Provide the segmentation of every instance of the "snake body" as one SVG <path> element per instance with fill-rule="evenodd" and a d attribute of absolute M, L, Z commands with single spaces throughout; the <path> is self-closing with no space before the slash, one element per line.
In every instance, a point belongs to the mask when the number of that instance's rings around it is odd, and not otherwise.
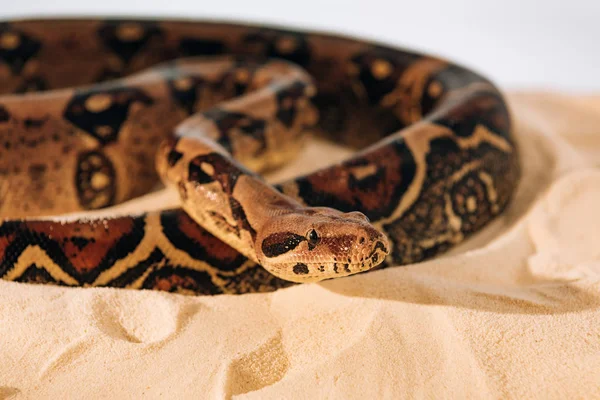
<path fill-rule="evenodd" d="M 0 22 L 0 250 L 0 277 L 7 280 L 77 286 L 104 286 L 155 289 L 198 294 L 243 293 L 272 290 L 292 284 L 344 276 L 371 269 L 417 262 L 441 253 L 483 227 L 507 206 L 521 172 L 507 108 L 501 93 L 489 80 L 472 71 L 437 58 L 348 37 L 240 24 L 170 20 L 49 19 Z M 276 185 L 267 184 L 258 173 L 278 167 L 295 156 L 308 131 L 358 149 L 350 159 Z M 181 196 L 181 208 L 104 218 L 57 218 L 52 215 L 109 207 L 152 190 L 159 178 Z"/>

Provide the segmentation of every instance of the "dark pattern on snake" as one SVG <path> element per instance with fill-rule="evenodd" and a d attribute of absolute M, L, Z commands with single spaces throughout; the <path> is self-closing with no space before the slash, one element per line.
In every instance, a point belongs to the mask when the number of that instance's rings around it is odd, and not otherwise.
<path fill-rule="evenodd" d="M 225 23 L 166 21 L 84 20 L 26 20 L 0 22 L 0 214 L 5 220 L 0 226 L 0 277 L 8 280 L 76 286 L 107 286 L 203 294 L 264 292 L 291 285 L 258 265 L 280 258 L 274 273 L 297 280 L 346 275 L 369 269 L 417 262 L 437 255 L 472 235 L 506 208 L 521 172 L 507 108 L 502 95 L 489 80 L 469 70 L 440 59 L 361 40 L 331 35 Z M 275 186 L 286 198 L 272 193 L 255 172 L 278 166 L 297 151 L 306 130 L 358 149 L 350 159 Z M 76 219 L 63 222 L 32 217 L 108 207 L 150 191 L 158 180 L 154 159 L 159 148 L 158 172 L 165 182 L 179 190 L 184 208 L 104 219 Z M 287 223 L 262 223 L 266 214 L 279 208 L 297 212 Z M 219 200 L 194 210 L 193 202 L 203 190 Z M 328 223 L 305 224 L 315 214 Z M 335 230 L 340 218 L 355 224 Z M 198 131 L 218 145 L 206 145 Z M 341 216 L 318 207 L 333 207 Z M 350 253 L 348 249 L 361 247 L 359 254 Z M 213 236 L 223 231 L 224 241 Z"/>

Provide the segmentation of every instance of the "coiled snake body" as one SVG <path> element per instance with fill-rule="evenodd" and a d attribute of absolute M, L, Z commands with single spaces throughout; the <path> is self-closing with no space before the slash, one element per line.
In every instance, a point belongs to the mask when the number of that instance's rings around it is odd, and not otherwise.
<path fill-rule="evenodd" d="M 446 250 L 483 226 L 506 207 L 519 177 L 519 166 L 507 108 L 499 91 L 484 77 L 446 61 L 351 38 L 245 25 L 193 21 L 68 20 L 9 21 L 0 24 L 0 179 L 0 277 L 8 280 L 79 286 L 110 286 L 211 294 L 268 291 L 291 284 L 348 275 L 380 266 L 417 262 Z M 348 160 L 271 187 L 256 173 L 279 166 L 296 154 L 308 130 L 358 149 Z M 180 194 L 182 208 L 112 218 L 59 220 L 48 215 L 108 207 L 151 190 L 159 177 Z"/>

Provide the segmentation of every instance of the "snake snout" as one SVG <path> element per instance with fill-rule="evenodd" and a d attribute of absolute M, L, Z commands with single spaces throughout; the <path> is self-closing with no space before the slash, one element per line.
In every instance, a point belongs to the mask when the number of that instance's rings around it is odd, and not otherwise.
<path fill-rule="evenodd" d="M 356 251 L 355 256 L 361 264 L 372 267 L 382 262 L 389 253 L 389 242 L 386 236 L 372 226 L 365 226 L 357 236 L 355 244 Z"/>

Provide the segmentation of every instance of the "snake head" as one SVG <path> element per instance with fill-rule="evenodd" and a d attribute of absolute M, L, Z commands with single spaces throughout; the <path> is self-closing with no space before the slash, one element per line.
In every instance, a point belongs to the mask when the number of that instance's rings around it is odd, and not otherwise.
<path fill-rule="evenodd" d="M 270 218 L 258 233 L 255 246 L 259 263 L 274 275 L 286 280 L 297 282 L 311 282 L 332 278 L 345 276 L 368 270 L 382 262 L 389 252 L 389 243 L 385 235 L 373 227 L 366 216 L 359 212 L 343 213 L 334 209 L 323 207 L 314 207 L 295 210 Z"/>

